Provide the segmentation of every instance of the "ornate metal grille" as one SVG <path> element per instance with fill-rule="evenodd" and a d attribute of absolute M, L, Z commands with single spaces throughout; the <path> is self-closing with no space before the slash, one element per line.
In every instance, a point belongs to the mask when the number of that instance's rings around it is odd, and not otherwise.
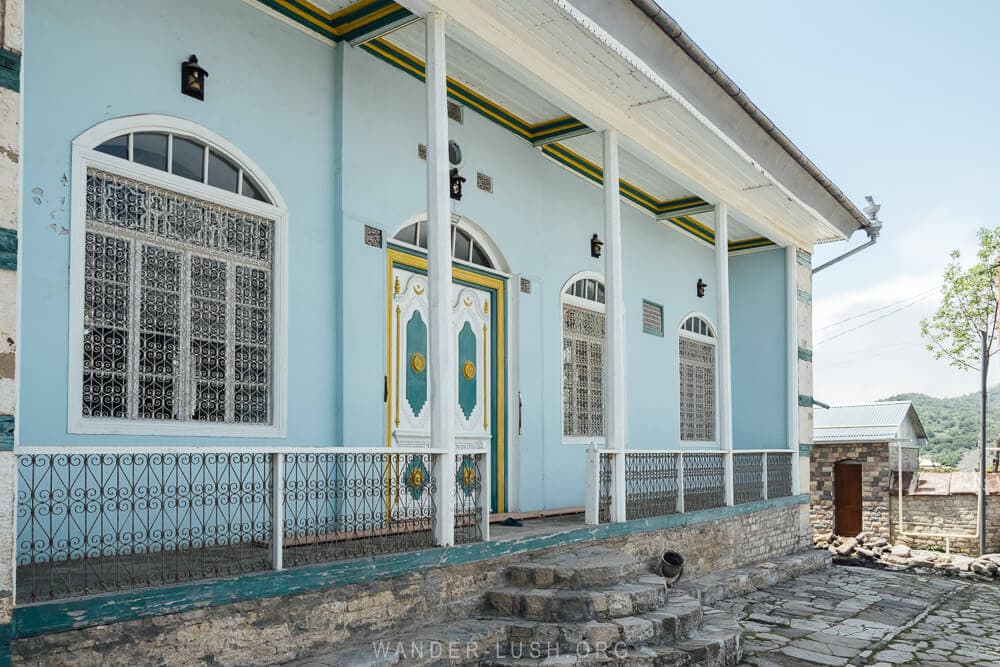
<path fill-rule="evenodd" d="M 612 499 L 613 471 L 613 465 L 612 456 L 601 454 L 599 457 L 599 486 L 598 507 L 599 523 L 606 523 L 611 521 L 610 511 Z"/>
<path fill-rule="evenodd" d="M 272 382 L 274 221 L 90 168 L 87 175 L 82 396 L 84 417 L 264 424 L 272 422 Z"/>
<path fill-rule="evenodd" d="M 270 535 L 270 453 L 184 453 L 64 454 L 19 455 L 18 462 L 17 603 L 23 603 L 132 589 L 232 575 L 271 568 L 269 551 L 258 545 Z"/>
<path fill-rule="evenodd" d="M 683 459 L 684 473 L 684 506 L 686 512 L 719 507 L 725 505 L 724 474 L 724 456 L 720 454 L 685 454 Z"/>
<path fill-rule="evenodd" d="M 768 498 L 775 498 L 788 496 L 792 495 L 792 453 L 767 453 L 767 459 L 768 477 L 767 482 Z"/>
<path fill-rule="evenodd" d="M 455 502 L 455 521 L 454 526 L 455 544 L 461 544 L 482 541 L 482 522 L 484 501 L 482 480 L 483 464 L 486 460 L 485 454 L 458 454 L 456 459 Z"/>
<path fill-rule="evenodd" d="M 563 433 L 567 436 L 585 436 L 602 437 L 604 433 L 603 395 L 605 320 L 603 313 L 585 308 L 563 304 Z"/>
<path fill-rule="evenodd" d="M 737 505 L 763 499 L 764 483 L 763 475 L 764 453 L 733 453 L 734 475 L 734 501 Z"/>
<path fill-rule="evenodd" d="M 284 494 L 284 563 L 290 566 L 347 559 L 431 547 L 433 543 L 432 531 L 436 510 L 433 497 L 437 482 L 433 474 L 433 454 L 395 454 L 388 452 L 358 453 L 357 452 L 285 453 Z"/>
<path fill-rule="evenodd" d="M 656 452 L 626 453 L 626 508 L 627 520 L 668 515 L 677 512 L 678 474 L 676 453 Z"/>
<path fill-rule="evenodd" d="M 681 336 L 679 340 L 680 374 L 680 432 L 682 441 L 694 441 L 711 442 L 715 440 L 715 345 Z"/>

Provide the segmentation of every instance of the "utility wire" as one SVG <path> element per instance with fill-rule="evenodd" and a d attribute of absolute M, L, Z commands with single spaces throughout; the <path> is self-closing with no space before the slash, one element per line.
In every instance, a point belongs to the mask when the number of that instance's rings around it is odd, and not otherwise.
<path fill-rule="evenodd" d="M 893 302 L 835 322 L 818 328 L 817 331 L 822 331 L 866 316 L 892 307 L 913 299 L 918 299 L 941 289 L 941 287 L 936 287 L 924 292 L 906 297 Z"/>
<path fill-rule="evenodd" d="M 916 300 L 906 304 L 896 309 L 846 330 L 833 335 L 814 344 L 816 346 L 830 341 L 879 321 L 908 308 L 928 298 L 932 294 L 929 293 Z"/>

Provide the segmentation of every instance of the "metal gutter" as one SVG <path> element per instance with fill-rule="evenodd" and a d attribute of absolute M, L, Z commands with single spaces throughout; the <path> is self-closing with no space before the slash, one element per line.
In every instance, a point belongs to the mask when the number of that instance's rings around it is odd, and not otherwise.
<path fill-rule="evenodd" d="M 632 3 L 646 15 L 693 61 L 746 112 L 748 116 L 845 209 L 856 221 L 860 229 L 867 229 L 871 222 L 826 175 L 783 133 L 718 66 L 683 30 L 676 21 L 653 0 L 632 0 Z"/>

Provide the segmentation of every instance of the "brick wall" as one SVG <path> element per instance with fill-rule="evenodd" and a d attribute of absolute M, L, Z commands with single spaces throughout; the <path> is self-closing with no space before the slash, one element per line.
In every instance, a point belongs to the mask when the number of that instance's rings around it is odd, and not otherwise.
<path fill-rule="evenodd" d="M 834 466 L 838 461 L 849 460 L 860 461 L 862 469 L 862 519 L 863 531 L 890 538 L 889 495 L 891 468 L 889 464 L 889 449 L 886 443 L 859 443 L 855 444 L 814 444 L 810 459 L 810 519 L 815 533 L 826 533 L 835 532 L 834 519 Z"/>
<path fill-rule="evenodd" d="M 126 666 L 145 664 L 267 665 L 335 647 L 350 639 L 354 643 L 377 637 L 391 639 L 398 630 L 420 623 L 460 618 L 476 611 L 482 593 L 500 582 L 505 568 L 513 562 L 546 553 L 574 548 L 567 546 L 500 557 L 488 561 L 438 568 L 405 576 L 291 596 L 258 600 L 24 639 L 14 641 L 14 663 L 22 665 Z M 624 551 L 652 564 L 666 548 L 686 554 L 690 576 L 741 566 L 811 546 L 808 534 L 802 535 L 799 524 L 800 505 L 791 505 L 704 523 L 613 538 L 599 544 Z"/>

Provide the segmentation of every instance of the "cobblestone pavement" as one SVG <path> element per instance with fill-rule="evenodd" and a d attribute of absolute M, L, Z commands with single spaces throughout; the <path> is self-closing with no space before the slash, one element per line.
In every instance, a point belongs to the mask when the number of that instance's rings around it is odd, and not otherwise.
<path fill-rule="evenodd" d="M 743 596 L 712 605 L 738 615 L 744 632 L 744 665 L 772 666 L 811 665 L 874 665 L 881 667 L 899 665 L 951 666 L 955 665 L 1000 666 L 1000 585 L 991 582 L 951 577 L 836 566 Z"/>

